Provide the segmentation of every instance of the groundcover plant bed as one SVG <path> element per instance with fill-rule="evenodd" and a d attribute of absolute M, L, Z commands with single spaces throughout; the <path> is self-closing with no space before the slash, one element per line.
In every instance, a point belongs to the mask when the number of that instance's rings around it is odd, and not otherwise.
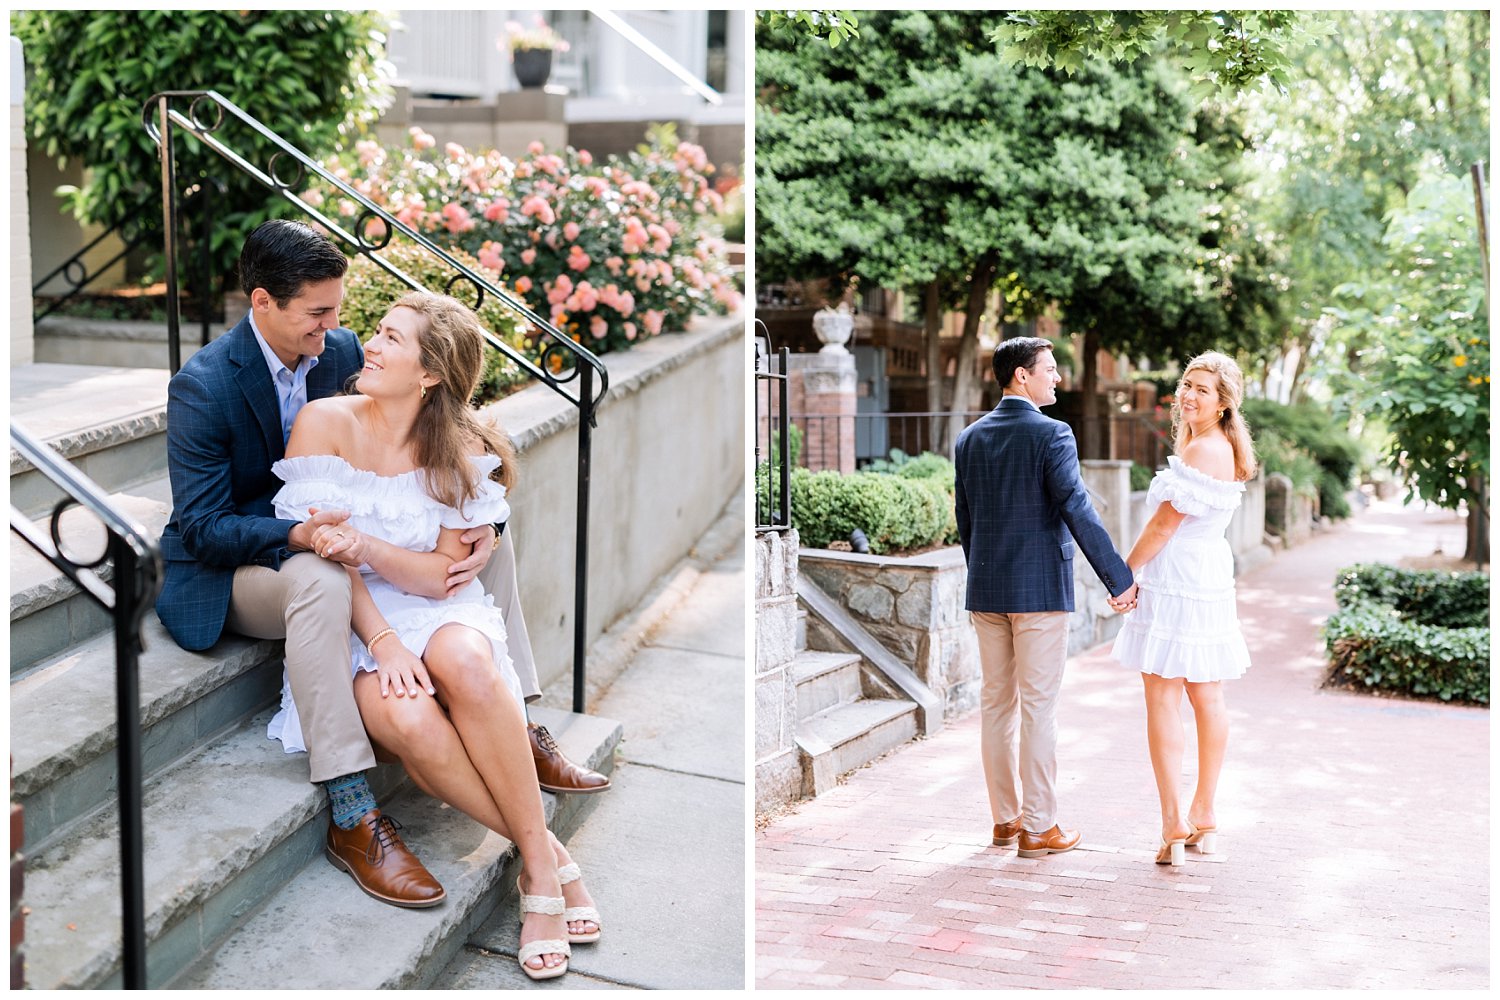
<path fill-rule="evenodd" d="M 1486 705 L 1489 701 L 1489 579 L 1486 574 L 1403 570 L 1384 565 L 1364 564 L 1342 569 L 1334 587 L 1339 608 L 1323 629 L 1331 663 L 1329 684 Z"/>

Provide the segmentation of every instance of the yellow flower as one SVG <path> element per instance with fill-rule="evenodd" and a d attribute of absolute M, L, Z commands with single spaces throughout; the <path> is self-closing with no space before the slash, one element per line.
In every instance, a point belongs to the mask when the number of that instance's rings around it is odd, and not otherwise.
<path fill-rule="evenodd" d="M 1467 355 L 1461 354 L 1453 357 L 1453 362 L 1456 367 L 1463 367 L 1467 365 L 1468 360 Z"/>

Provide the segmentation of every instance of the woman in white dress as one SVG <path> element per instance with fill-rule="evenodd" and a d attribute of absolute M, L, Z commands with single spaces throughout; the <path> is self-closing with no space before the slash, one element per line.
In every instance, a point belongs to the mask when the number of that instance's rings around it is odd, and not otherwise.
<path fill-rule="evenodd" d="M 506 651 L 503 616 L 476 579 L 451 596 L 446 595 L 445 568 L 468 553 L 458 536 L 468 527 L 505 520 L 513 454 L 505 438 L 476 421 L 468 404 L 483 370 L 483 338 L 473 312 L 449 297 L 413 292 L 398 299 L 365 347 L 366 361 L 349 394 L 310 402 L 298 413 L 284 459 L 273 468 L 285 485 L 276 498 L 278 516 L 303 519 L 319 508 L 348 510 L 348 521 L 322 528 L 313 537 L 313 551 L 344 563 L 351 576 L 353 604 L 350 646 L 355 698 L 376 753 L 399 760 L 417 786 L 515 843 L 523 862 L 519 961 L 530 978 L 552 978 L 566 972 L 570 945 L 599 939 L 599 917 L 565 848 L 547 829 L 526 727 L 521 690 Z M 292 751 L 302 744 L 296 708 L 288 688 L 270 733 Z M 381 575 L 368 565 L 378 550 Z"/>
<path fill-rule="evenodd" d="M 1188 844 L 1211 854 L 1217 831 L 1214 800 L 1227 742 L 1229 724 L 1220 682 L 1241 676 L 1249 665 L 1249 654 L 1237 619 L 1232 553 L 1224 533 L 1256 468 L 1251 438 L 1240 411 L 1243 378 L 1234 360 L 1212 351 L 1190 361 L 1179 383 L 1173 410 L 1176 453 L 1152 481 L 1146 503 L 1152 514 L 1126 560 L 1140 585 L 1137 609 L 1127 615 L 1112 654 L 1125 666 L 1140 670 L 1144 685 L 1149 750 L 1160 799 L 1162 828 L 1157 864 L 1182 865 Z M 1193 710 L 1198 746 L 1198 782 L 1185 815 L 1180 805 L 1179 780 L 1184 749 L 1181 708 L 1184 689 Z"/>

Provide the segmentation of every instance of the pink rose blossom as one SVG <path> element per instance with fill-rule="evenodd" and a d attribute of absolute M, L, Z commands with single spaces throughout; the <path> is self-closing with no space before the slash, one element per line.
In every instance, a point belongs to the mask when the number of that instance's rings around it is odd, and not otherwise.
<path fill-rule="evenodd" d="M 516 291 L 520 294 L 524 295 L 532 290 L 533 284 L 532 279 L 528 276 L 524 275 L 516 279 L 514 286 Z"/>
<path fill-rule="evenodd" d="M 466 156 L 466 151 L 463 146 L 453 142 L 449 142 L 445 144 L 445 153 L 450 159 L 457 160 L 463 160 Z"/>
<path fill-rule="evenodd" d="M 534 156 L 542 154 L 545 150 L 544 144 L 538 140 L 533 140 L 527 147 L 528 153 Z"/>
<path fill-rule="evenodd" d="M 664 313 L 658 310 L 648 310 L 644 315 L 644 324 L 648 333 L 654 336 L 660 333 L 665 316 Z"/>
<path fill-rule="evenodd" d="M 567 260 L 568 267 L 576 271 L 583 271 L 587 269 L 592 261 L 588 254 L 575 244 L 570 248 Z"/>
<path fill-rule="evenodd" d="M 546 200 L 536 195 L 532 195 L 523 201 L 520 210 L 523 215 L 535 218 L 543 225 L 552 225 L 556 220 L 555 213 Z"/>
<path fill-rule="evenodd" d="M 565 241 L 572 243 L 576 241 L 580 233 L 580 227 L 576 222 L 570 221 L 563 226 L 563 237 Z"/>
<path fill-rule="evenodd" d="M 605 260 L 605 267 L 609 270 L 612 275 L 618 276 L 624 264 L 623 259 L 618 256 L 611 256 Z"/>
<path fill-rule="evenodd" d="M 491 241 L 486 241 L 478 253 L 478 260 L 484 267 L 497 272 L 504 272 L 504 262 L 500 254 L 498 245 Z"/>
<path fill-rule="evenodd" d="M 645 293 L 651 290 L 652 284 L 649 278 L 643 276 L 636 279 L 635 286 L 640 292 Z"/>
<path fill-rule="evenodd" d="M 418 151 L 429 149 L 435 147 L 437 141 L 434 137 L 417 126 L 412 126 L 409 131 L 412 139 L 413 145 Z"/>
<path fill-rule="evenodd" d="M 627 340 L 632 340 L 636 339 L 637 333 L 637 328 L 635 323 L 627 322 L 623 324 L 623 331 Z"/>
<path fill-rule="evenodd" d="M 594 159 L 591 153 L 586 150 L 578 150 L 577 157 L 581 165 L 587 166 L 592 164 Z"/>
<path fill-rule="evenodd" d="M 508 218 L 509 202 L 506 198 L 497 198 L 486 206 L 483 213 L 486 220 L 495 223 L 503 223 Z"/>
<path fill-rule="evenodd" d="M 590 331 L 595 339 L 603 339 L 608 331 L 608 324 L 601 316 L 593 316 L 590 322 Z"/>
<path fill-rule="evenodd" d="M 528 248 L 522 251 L 521 255 L 521 259 L 524 265 L 531 266 L 535 261 L 537 254 L 535 248 Z"/>
<path fill-rule="evenodd" d="M 443 207 L 441 214 L 444 226 L 451 232 L 456 234 L 468 231 L 475 227 L 475 223 L 466 209 L 455 203 L 449 203 Z"/>

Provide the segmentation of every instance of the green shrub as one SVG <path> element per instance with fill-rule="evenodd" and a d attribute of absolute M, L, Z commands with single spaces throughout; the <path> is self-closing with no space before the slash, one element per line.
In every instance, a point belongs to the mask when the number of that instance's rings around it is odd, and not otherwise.
<path fill-rule="evenodd" d="M 1129 472 L 1130 490 L 1136 492 L 1148 490 L 1156 472 L 1146 465 L 1132 461 Z"/>
<path fill-rule="evenodd" d="M 370 11 L 302 10 L 18 10 L 11 15 L 11 30 L 22 42 L 27 72 L 25 121 L 30 141 L 49 157 L 82 161 L 86 180 L 63 204 L 82 221 L 113 227 L 142 199 L 160 201 L 161 171 L 157 147 L 142 128 L 142 107 L 158 91 L 215 89 L 315 160 L 372 125 L 391 88 L 377 68 L 384 59 L 387 16 Z M 177 178 L 185 185 L 205 170 L 225 182 L 226 193 L 216 201 L 213 256 L 216 275 L 230 276 L 244 239 L 255 226 L 273 216 L 302 217 L 251 177 L 236 170 L 194 141 L 176 141 Z M 262 170 L 278 147 L 227 117 L 217 136 Z M 159 253 L 152 263 L 151 278 L 161 275 Z"/>
<path fill-rule="evenodd" d="M 831 542 L 847 540 L 854 529 L 862 529 L 875 555 L 927 545 L 943 538 L 948 520 L 952 517 L 951 501 L 941 487 L 927 480 L 912 480 L 889 474 L 860 472 L 846 475 L 830 470 L 816 473 L 797 467 L 791 477 L 792 521 L 804 545 L 825 549 Z"/>
<path fill-rule="evenodd" d="M 1340 609 L 1325 625 L 1324 635 L 1331 662 L 1330 681 L 1391 691 L 1488 705 L 1490 638 L 1488 626 L 1489 582 L 1485 574 L 1402 570 L 1387 566 L 1364 564 L 1341 570 L 1334 589 Z"/>
<path fill-rule="evenodd" d="M 1404 617 L 1429 625 L 1454 628 L 1485 626 L 1489 621 L 1490 587 L 1488 574 L 1474 572 L 1454 573 L 1432 570 L 1408 570 L 1382 564 L 1358 564 L 1340 571 L 1335 583 L 1335 599 L 1341 608 L 1363 602 L 1370 602 L 1389 605 Z"/>
<path fill-rule="evenodd" d="M 340 322 L 357 333 L 362 342 L 369 339 L 396 299 L 410 290 L 408 286 L 360 254 L 352 260 L 345 281 L 346 292 L 340 312 Z M 437 258 L 414 244 L 392 244 L 380 253 L 382 257 L 433 292 L 443 293 L 454 272 Z M 527 335 L 532 329 L 522 318 L 489 295 L 477 313 L 482 325 L 524 355 L 536 361 L 536 346 Z M 485 370 L 474 398 L 480 406 L 523 386 L 530 377 L 521 367 L 487 346 Z M 500 277 L 459 248 L 450 248 L 446 252 L 494 285 L 506 288 Z M 469 305 L 471 301 L 468 282 L 461 282 L 454 287 L 455 297 Z"/>

